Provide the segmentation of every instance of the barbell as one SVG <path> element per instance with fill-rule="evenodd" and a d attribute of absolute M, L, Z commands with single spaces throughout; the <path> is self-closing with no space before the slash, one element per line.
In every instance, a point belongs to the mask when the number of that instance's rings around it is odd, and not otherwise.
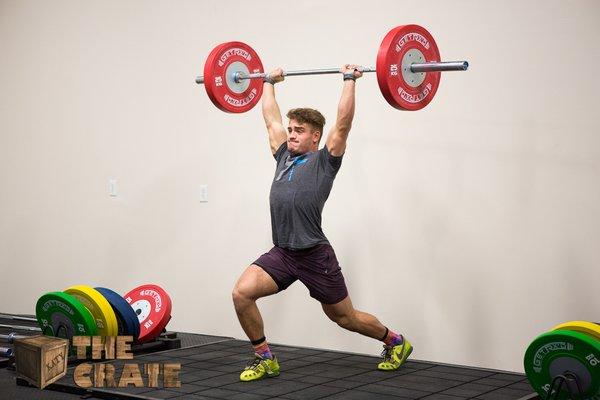
<path fill-rule="evenodd" d="M 15 340 L 22 339 L 28 337 L 25 335 L 20 335 L 15 332 L 12 332 L 8 334 L 0 334 L 0 341 L 3 341 L 8 343 L 9 344 L 13 344 Z M 11 357 L 13 354 L 13 349 L 9 347 L 0 346 L 0 357 Z"/>
<path fill-rule="evenodd" d="M 425 28 L 415 24 L 399 26 L 389 31 L 381 42 L 376 60 L 376 67 L 361 67 L 360 72 L 376 72 L 377 82 L 384 97 L 390 105 L 398 109 L 413 111 L 421 109 L 428 105 L 434 97 L 440 82 L 440 73 L 444 71 L 466 71 L 469 65 L 467 61 L 459 61 L 441 62 L 438 48 L 432 36 Z M 240 113 L 248 111 L 256 105 L 262 96 L 263 80 L 266 74 L 258 54 L 248 45 L 242 42 L 235 41 L 218 44 L 210 53 L 204 65 L 204 75 L 196 78 L 196 83 L 204 85 L 207 93 L 214 105 L 223 111 L 233 113 Z M 283 76 L 321 75 L 341 73 L 339 68 L 325 68 L 288 71 L 284 71 Z"/>
<path fill-rule="evenodd" d="M 13 320 L 20 321 L 37 322 L 37 319 L 33 317 L 26 317 L 26 316 L 10 314 L 0 313 L 0 319 L 8 319 Z"/>
<path fill-rule="evenodd" d="M 28 331 L 35 332 L 41 332 L 42 330 L 38 327 L 15 325 L 0 324 L 0 328 L 12 329 Z"/>

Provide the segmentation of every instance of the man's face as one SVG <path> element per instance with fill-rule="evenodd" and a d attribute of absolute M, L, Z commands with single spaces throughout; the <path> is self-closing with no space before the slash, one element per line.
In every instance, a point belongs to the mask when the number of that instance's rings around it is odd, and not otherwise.
<path fill-rule="evenodd" d="M 300 124 L 295 120 L 291 119 L 288 126 L 287 143 L 288 150 L 293 154 L 303 154 L 317 149 L 319 138 L 321 133 L 319 131 L 315 131 L 310 124 L 304 123 Z"/>

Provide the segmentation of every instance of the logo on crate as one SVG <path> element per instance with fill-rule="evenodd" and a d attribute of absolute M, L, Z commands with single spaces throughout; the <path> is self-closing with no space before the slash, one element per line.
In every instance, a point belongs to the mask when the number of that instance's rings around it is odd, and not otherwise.
<path fill-rule="evenodd" d="M 178 375 L 181 370 L 181 363 L 125 363 L 121 365 L 108 362 L 106 360 L 132 360 L 131 344 L 133 340 L 133 336 L 73 336 L 72 345 L 76 348 L 77 359 L 82 360 L 90 359 L 95 360 L 105 360 L 104 362 L 88 363 L 80 364 L 75 368 L 73 378 L 76 385 L 83 388 L 89 388 L 116 387 L 125 388 L 129 385 L 136 387 L 159 387 L 159 381 L 162 374 L 162 387 L 169 388 L 177 388 L 182 386 Z M 142 376 L 146 375 L 146 382 Z"/>

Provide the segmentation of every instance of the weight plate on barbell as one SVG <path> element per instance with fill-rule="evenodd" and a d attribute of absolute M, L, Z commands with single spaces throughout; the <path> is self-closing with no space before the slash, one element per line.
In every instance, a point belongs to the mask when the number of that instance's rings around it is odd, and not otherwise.
<path fill-rule="evenodd" d="M 583 321 L 569 321 L 556 326 L 551 330 L 556 330 L 563 329 L 580 332 L 587 334 L 595 338 L 600 341 L 600 325 L 591 322 Z"/>
<path fill-rule="evenodd" d="M 138 318 L 135 312 L 129 303 L 119 294 L 107 288 L 99 287 L 94 288 L 103 296 L 104 296 L 112 308 L 117 319 L 118 331 L 118 336 L 131 335 L 135 341 L 139 336 L 140 330 L 140 326 Z"/>
<path fill-rule="evenodd" d="M 524 366 L 527 377 L 532 386 L 543 398 L 547 398 L 553 379 L 559 375 L 564 375 L 569 372 L 576 375 L 582 393 L 577 393 L 578 389 L 574 382 L 564 383 L 558 396 L 553 398 L 560 400 L 567 399 L 569 395 L 569 389 L 583 400 L 600 397 L 600 342 L 584 333 L 567 330 L 556 330 L 539 335 L 527 348 L 524 359 Z"/>
<path fill-rule="evenodd" d="M 413 111 L 424 108 L 434 97 L 440 82 L 441 72 L 413 73 L 409 67 L 413 63 L 440 62 L 440 54 L 434 39 L 426 29 L 417 25 L 402 25 L 391 30 L 384 38 L 380 46 L 377 57 L 376 70 L 378 83 L 381 91 L 388 103 L 397 109 Z"/>
<path fill-rule="evenodd" d="M 251 47 L 244 43 L 235 41 L 220 44 L 213 49 L 206 60 L 204 68 L 204 86 L 211 101 L 221 110 L 232 113 L 243 113 L 253 108 L 258 102 L 262 96 L 263 84 L 262 79 L 254 79 L 235 81 L 234 76 L 235 72 L 252 73 L 263 72 L 263 66 L 257 54 Z"/>
<path fill-rule="evenodd" d="M 100 293 L 90 286 L 82 285 L 75 285 L 63 291 L 73 296 L 83 304 L 91 313 L 95 320 L 99 336 L 117 336 L 118 332 L 118 326 L 115 314 L 111 306 L 105 298 Z"/>
<path fill-rule="evenodd" d="M 75 335 L 88 336 L 97 335 L 97 329 L 95 320 L 87 308 L 73 296 L 62 292 L 51 292 L 45 294 L 39 298 L 36 304 L 36 317 L 43 334 L 50 336 L 56 336 L 70 339 Z"/>
<path fill-rule="evenodd" d="M 172 302 L 166 291 L 157 285 L 149 284 L 137 287 L 123 296 L 127 302 L 131 305 L 138 318 L 140 326 L 140 332 L 138 341 L 142 343 L 153 340 L 160 335 L 168 323 L 171 317 Z"/>

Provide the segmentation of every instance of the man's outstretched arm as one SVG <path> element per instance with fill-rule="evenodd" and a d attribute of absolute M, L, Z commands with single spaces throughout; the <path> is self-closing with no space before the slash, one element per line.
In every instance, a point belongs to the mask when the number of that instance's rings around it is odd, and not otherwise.
<path fill-rule="evenodd" d="M 335 123 L 328 133 L 326 144 L 328 151 L 334 156 L 341 156 L 345 153 L 347 139 L 351 128 L 354 115 L 355 105 L 355 81 L 352 79 L 345 79 L 340 100 L 338 107 L 337 118 Z M 359 66 L 346 64 L 341 70 L 345 77 L 350 76 L 356 79 L 361 77 L 363 73 L 358 70 Z"/>
<path fill-rule="evenodd" d="M 278 68 L 269 73 L 270 79 L 273 83 L 270 83 L 266 81 L 263 84 L 262 107 L 263 116 L 269 135 L 269 142 L 272 154 L 275 154 L 278 149 L 287 139 L 287 134 L 286 130 L 283 126 L 281 113 L 275 98 L 274 83 L 281 82 L 284 80 L 282 68 Z"/>

